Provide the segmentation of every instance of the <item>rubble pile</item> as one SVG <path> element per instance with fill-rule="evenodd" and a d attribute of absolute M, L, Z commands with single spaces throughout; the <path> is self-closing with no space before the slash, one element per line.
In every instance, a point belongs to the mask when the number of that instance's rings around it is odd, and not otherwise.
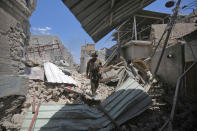
<path fill-rule="evenodd" d="M 148 92 L 149 95 L 152 99 L 152 103 L 151 107 L 144 112 L 138 116 L 132 119 L 121 125 L 121 127 L 122 131 L 157 131 L 157 130 L 162 128 L 162 127 L 169 119 L 170 114 L 171 112 L 174 92 L 174 88 L 170 87 L 165 84 L 160 82 L 153 86 Z M 177 104 L 177 110 L 175 116 L 174 123 L 173 121 L 174 126 L 174 130 L 181 131 L 193 131 L 197 130 L 195 119 L 197 115 L 197 108 L 196 104 L 192 104 L 190 103 L 186 100 L 181 99 Z M 166 125 L 166 128 L 164 128 L 164 131 L 169 128 Z"/>
<path fill-rule="evenodd" d="M 49 83 L 43 82 L 45 81 L 35 80 L 29 80 L 29 89 L 25 99 L 25 96 L 11 96 L 7 98 L 1 98 L 0 109 L 1 114 L 0 125 L 0 131 L 3 130 L 12 130 L 16 131 L 21 129 L 20 128 L 27 112 L 33 103 L 34 98 L 36 103 L 41 102 L 41 104 L 47 104 L 45 103 L 56 104 L 84 104 L 84 102 L 79 95 L 69 91 L 69 90 L 66 89 L 71 89 L 77 92 L 79 92 L 86 95 L 91 96 L 91 91 L 90 80 L 85 78 L 85 75 L 80 74 L 76 71 L 69 71 L 71 75 L 77 83 L 77 86 L 61 84 Z M 101 101 L 102 101 L 108 97 L 113 91 L 114 93 L 114 87 L 111 87 L 101 83 L 98 88 L 96 98 L 97 98 Z M 5 107 L 5 103 L 12 103 L 6 106 Z"/>
<path fill-rule="evenodd" d="M 25 105 L 29 105 L 30 106 L 33 100 L 34 95 L 36 100 L 36 101 L 40 101 L 42 103 L 49 103 L 68 104 L 82 104 L 83 102 L 82 100 L 81 102 L 79 95 L 76 94 L 68 91 L 69 90 L 65 90 L 68 88 L 81 93 L 84 94 L 91 95 L 91 91 L 90 80 L 89 80 L 84 77 L 85 76 L 80 74 L 75 71 L 71 72 L 72 76 L 78 84 L 77 86 L 66 86 L 62 84 L 48 84 L 41 81 L 36 81 L 30 80 L 29 89 L 27 96 L 27 101 L 26 99 Z M 103 84 L 100 84 L 98 89 L 97 92 L 98 97 L 102 99 L 103 100 L 108 96 L 114 91 L 114 87 L 110 87 Z"/>
<path fill-rule="evenodd" d="M 25 98 L 24 96 L 16 95 L 11 95 L 13 96 L 9 96 L 1 98 L 0 99 L 0 131 L 15 131 L 19 130 L 22 124 L 23 120 L 25 116 L 25 112 L 22 112 L 23 104 L 25 100 Z"/>
<path fill-rule="evenodd" d="M 166 90 L 163 89 L 166 89 L 165 85 L 161 84 L 162 83 L 158 83 L 152 87 L 148 93 L 150 97 L 151 95 L 152 100 L 152 104 L 151 107 L 144 112 L 138 116 L 129 121 L 122 125 L 121 124 L 121 129 L 122 127 L 123 131 L 155 131 L 162 127 L 163 124 L 168 120 L 171 109 L 171 105 L 164 99 L 162 99 L 164 95 L 165 96 L 169 98 L 166 94 Z M 171 96 L 170 101 L 172 98 Z"/>

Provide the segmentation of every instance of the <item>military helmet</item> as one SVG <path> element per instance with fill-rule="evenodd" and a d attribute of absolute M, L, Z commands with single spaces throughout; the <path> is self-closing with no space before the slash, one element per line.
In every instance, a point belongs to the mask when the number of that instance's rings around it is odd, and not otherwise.
<path fill-rule="evenodd" d="M 91 57 L 97 57 L 98 56 L 98 52 L 97 51 L 94 51 L 91 53 Z"/>

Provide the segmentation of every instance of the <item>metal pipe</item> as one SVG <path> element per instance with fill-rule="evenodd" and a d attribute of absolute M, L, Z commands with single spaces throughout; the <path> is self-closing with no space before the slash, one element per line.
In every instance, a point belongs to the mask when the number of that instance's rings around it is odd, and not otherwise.
<path fill-rule="evenodd" d="M 31 131 L 33 127 L 38 114 L 38 113 L 41 103 L 39 101 L 39 105 L 38 103 L 36 111 L 33 117 L 29 128 L 28 131 Z"/>
<path fill-rule="evenodd" d="M 34 93 L 33 99 L 32 112 L 33 115 L 35 112 L 35 95 Z"/>
<path fill-rule="evenodd" d="M 173 100 L 173 106 L 171 112 L 170 119 L 167 120 L 164 124 L 159 130 L 159 131 L 163 131 L 165 127 L 169 124 L 170 124 L 170 128 L 168 129 L 173 130 L 172 127 L 172 122 L 174 118 L 175 111 L 178 95 L 181 81 L 185 76 L 197 63 L 197 61 L 196 61 L 182 74 L 180 74 L 182 75 L 178 77 L 176 85 L 175 94 Z"/>
<path fill-rule="evenodd" d="M 181 81 L 184 76 L 197 64 L 197 61 L 195 61 L 181 76 L 180 75 L 177 81 L 176 87 L 175 94 L 173 101 L 173 105 L 170 117 L 170 122 L 172 122 L 173 121 L 175 109 L 177 101 L 178 94 Z"/>
<path fill-rule="evenodd" d="M 137 40 L 137 33 L 136 20 L 136 16 L 134 16 L 134 24 L 135 36 L 135 40 Z"/>

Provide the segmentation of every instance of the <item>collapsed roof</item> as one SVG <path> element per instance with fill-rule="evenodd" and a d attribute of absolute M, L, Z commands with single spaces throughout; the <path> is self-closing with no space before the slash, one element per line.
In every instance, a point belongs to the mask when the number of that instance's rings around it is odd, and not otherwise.
<path fill-rule="evenodd" d="M 122 23 L 127 19 L 134 13 L 139 10 L 147 6 L 156 0 L 106 0 L 72 0 L 74 1 L 68 0 L 62 0 L 65 5 L 66 5 L 79 21 L 85 30 L 92 38 L 96 43 L 98 41 L 111 31 Z"/>

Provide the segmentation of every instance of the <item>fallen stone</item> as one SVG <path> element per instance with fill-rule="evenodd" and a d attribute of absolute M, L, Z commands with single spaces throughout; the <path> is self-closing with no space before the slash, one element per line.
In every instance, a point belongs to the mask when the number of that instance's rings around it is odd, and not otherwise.
<path fill-rule="evenodd" d="M 17 114 L 13 115 L 13 116 L 11 120 L 12 123 L 17 124 L 22 124 L 23 121 L 25 116 L 20 114 Z"/>

